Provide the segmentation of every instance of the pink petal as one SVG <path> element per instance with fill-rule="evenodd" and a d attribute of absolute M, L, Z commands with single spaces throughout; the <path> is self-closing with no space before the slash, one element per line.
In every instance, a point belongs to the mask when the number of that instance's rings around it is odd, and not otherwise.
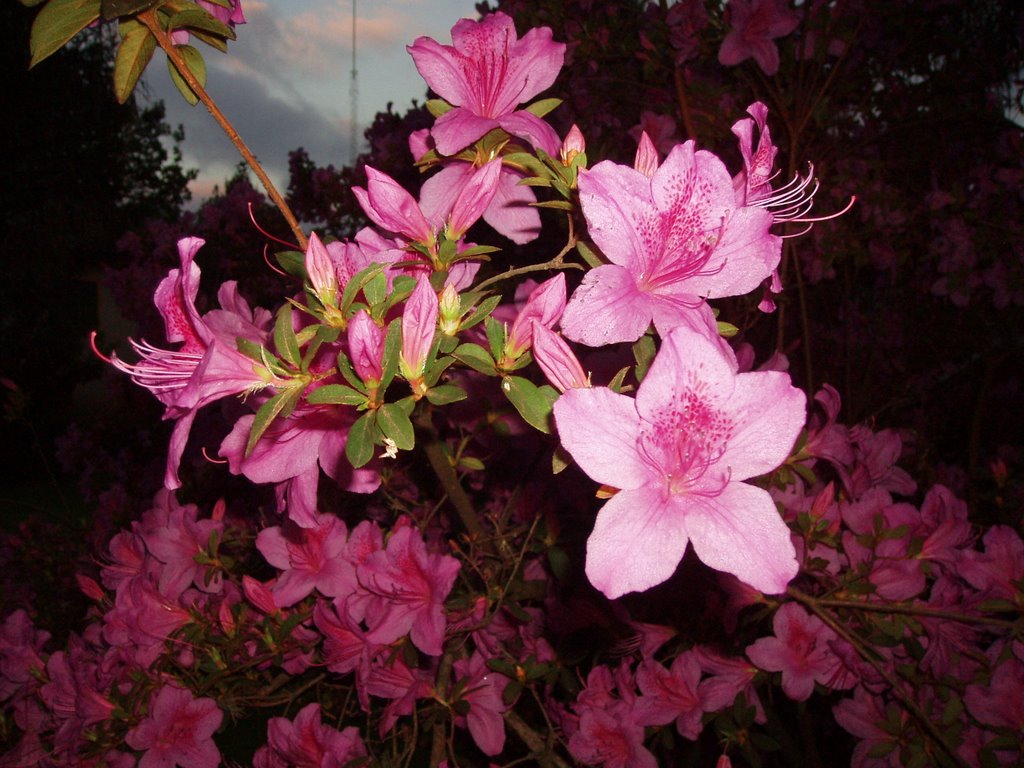
<path fill-rule="evenodd" d="M 774 219 L 767 210 L 751 206 L 734 210 L 725 221 L 719 241 L 703 274 L 687 279 L 687 286 L 696 294 L 712 298 L 746 294 L 757 288 L 778 266 L 781 256 L 781 238 L 770 234 L 769 229 Z"/>
<path fill-rule="evenodd" d="M 650 192 L 650 180 L 639 171 L 604 160 L 579 176 L 580 202 L 588 224 L 588 234 L 612 263 L 629 268 L 636 267 L 646 250 L 645 245 L 637 231 L 636 222 L 655 215 Z"/>
<path fill-rule="evenodd" d="M 806 397 L 802 391 L 792 386 L 789 374 L 772 371 L 758 371 L 739 374 L 728 405 L 734 420 L 734 431 L 728 442 L 721 462 L 730 468 L 733 480 L 743 480 L 771 471 L 787 458 L 806 420 Z"/>
<path fill-rule="evenodd" d="M 498 121 L 492 118 L 479 116 L 467 109 L 456 107 L 442 115 L 435 123 L 431 131 L 438 152 L 443 155 L 452 156 L 479 139 L 491 130 L 499 126 Z"/>
<path fill-rule="evenodd" d="M 620 491 L 599 511 L 593 531 L 588 539 L 585 571 L 590 582 L 611 600 L 629 592 L 643 591 L 669 579 L 682 559 L 687 543 L 687 528 L 677 500 L 666 492 L 661 484 L 652 484 L 637 489 Z M 569 394 L 596 390 L 572 390 Z"/>
<path fill-rule="evenodd" d="M 443 45 L 431 38 L 423 36 L 416 39 L 412 45 L 406 48 L 420 74 L 429 87 L 443 99 L 454 105 L 472 103 L 473 94 L 463 71 L 461 58 L 452 47 Z"/>
<path fill-rule="evenodd" d="M 557 157 L 561 145 L 561 141 L 554 129 L 544 120 L 525 110 L 521 110 L 498 118 L 499 125 L 508 133 L 526 140 L 533 146 L 543 150 L 553 157 Z"/>
<path fill-rule="evenodd" d="M 539 210 L 530 204 L 536 202 L 536 196 L 531 187 L 518 184 L 524 175 L 504 167 L 499 179 L 495 196 L 483 216 L 484 220 L 499 233 L 520 245 L 533 241 L 539 236 L 541 225 Z"/>
<path fill-rule="evenodd" d="M 651 295 L 639 289 L 632 275 L 625 268 L 612 264 L 598 267 L 589 271 L 580 286 L 574 291 L 561 320 L 561 328 L 568 339 L 592 346 L 600 346 L 620 342 L 632 342 L 639 338 L 649 327 L 653 314 L 653 300 Z"/>
<path fill-rule="evenodd" d="M 648 481 L 649 471 L 638 452 L 639 422 L 633 400 L 603 387 L 588 389 L 572 389 L 563 394 L 554 404 L 554 416 L 561 443 L 585 473 L 597 482 L 624 489 L 636 489 Z"/>
<path fill-rule="evenodd" d="M 711 568 L 733 574 L 742 581 L 767 594 L 781 594 L 797 572 L 798 564 L 788 528 L 783 521 L 767 491 L 742 483 L 729 483 L 716 498 L 692 494 L 685 497 L 686 530 L 699 558 Z"/>

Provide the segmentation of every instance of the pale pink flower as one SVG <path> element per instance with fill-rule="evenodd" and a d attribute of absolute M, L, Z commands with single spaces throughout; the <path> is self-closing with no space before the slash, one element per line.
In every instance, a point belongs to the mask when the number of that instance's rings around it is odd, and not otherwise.
<path fill-rule="evenodd" d="M 213 734 L 221 724 L 223 714 L 213 699 L 207 698 L 195 699 L 190 691 L 173 685 L 164 685 L 152 699 L 147 717 L 125 735 L 125 741 L 132 749 L 145 751 L 138 764 L 139 768 L 216 768 L 220 763 L 220 754 L 212 738 Z"/>
<path fill-rule="evenodd" d="M 512 18 L 500 12 L 489 15 L 478 21 L 462 18 L 451 30 L 452 46 L 442 45 L 429 37 L 420 37 L 407 49 L 420 73 L 430 88 L 455 107 L 439 118 L 430 132 L 441 155 L 453 155 L 498 126 L 555 156 L 560 144 L 557 134 L 547 123 L 527 111 L 515 109 L 553 84 L 564 61 L 565 44 L 553 42 L 551 30 L 545 27 L 531 29 L 522 39 L 518 39 Z"/>
<path fill-rule="evenodd" d="M 719 52 L 719 62 L 726 66 L 734 66 L 752 57 L 765 74 L 774 75 L 779 69 L 779 53 L 773 38 L 783 37 L 793 32 L 800 23 L 800 16 L 787 6 L 784 0 L 729 0 L 727 8 L 731 29 L 725 38 Z"/>
<path fill-rule="evenodd" d="M 600 511 L 587 546 L 586 572 L 591 582 L 609 597 L 645 590 L 670 578 L 691 541 L 698 557 L 709 566 L 732 574 L 765 593 L 781 593 L 797 571 L 797 563 L 789 532 L 768 492 L 742 481 L 772 470 L 786 458 L 804 422 L 805 396 L 791 385 L 787 374 L 772 371 L 737 373 L 735 357 L 726 348 L 687 328 L 678 328 L 666 337 L 634 400 L 603 387 L 567 390 L 554 405 L 555 420 L 562 444 L 585 473 L 598 482 L 620 489 Z"/>
<path fill-rule="evenodd" d="M 571 298 L 561 322 L 565 337 L 592 346 L 637 340 L 653 321 L 662 335 L 682 323 L 705 299 L 739 295 L 754 290 L 777 267 L 781 254 L 781 239 L 769 233 L 773 215 L 757 207 L 736 205 L 730 176 L 719 158 L 707 151 L 696 151 L 693 141 L 675 147 L 649 179 L 642 171 L 605 161 L 579 176 L 580 201 L 591 237 L 611 263 L 590 270 Z"/>

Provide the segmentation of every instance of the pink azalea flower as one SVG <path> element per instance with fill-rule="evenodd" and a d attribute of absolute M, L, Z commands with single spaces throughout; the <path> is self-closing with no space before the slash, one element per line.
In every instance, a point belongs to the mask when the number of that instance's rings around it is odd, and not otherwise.
<path fill-rule="evenodd" d="M 272 590 L 277 607 L 288 607 L 304 599 L 315 589 L 328 596 L 334 596 L 348 592 L 355 583 L 355 568 L 341 556 L 346 546 L 346 525 L 334 515 L 316 515 L 311 527 L 300 527 L 294 524 L 264 528 L 256 537 L 256 547 L 270 564 L 282 571 Z"/>
<path fill-rule="evenodd" d="M 742 694 L 747 706 L 752 706 L 755 710 L 755 722 L 762 724 L 767 722 L 767 717 L 753 682 L 759 670 L 744 657 L 724 656 L 705 646 L 696 646 L 694 650 L 702 670 L 709 675 L 700 684 L 698 690 L 706 712 L 714 712 L 721 711 L 732 705 L 738 696 Z"/>
<path fill-rule="evenodd" d="M 429 37 L 420 37 L 407 49 L 420 73 L 430 88 L 455 107 L 437 119 L 431 132 L 440 155 L 453 155 L 498 126 L 555 156 L 560 144 L 558 136 L 548 124 L 525 110 L 515 110 L 518 105 L 528 101 L 553 84 L 564 61 L 565 44 L 553 42 L 551 30 L 545 27 L 531 29 L 522 39 L 518 39 L 512 18 L 500 12 L 486 16 L 480 22 L 462 18 L 451 30 L 452 46 L 442 45 Z"/>
<path fill-rule="evenodd" d="M 223 714 L 213 699 L 207 698 L 195 699 L 190 691 L 173 685 L 164 685 L 152 699 L 147 717 L 125 735 L 125 742 L 134 750 L 146 750 L 138 764 L 139 768 L 216 768 L 220 763 L 220 754 L 212 738 L 213 734 L 220 726 Z"/>
<path fill-rule="evenodd" d="M 773 619 L 774 637 L 760 638 L 746 649 L 747 657 L 761 669 L 771 672 L 782 672 L 782 689 L 792 700 L 805 701 L 813 692 L 815 682 L 827 685 L 832 683 L 840 666 L 838 660 L 828 647 L 829 642 L 836 640 L 836 635 L 817 618 L 809 615 L 802 607 L 794 603 L 785 603 L 778 610 Z"/>
<path fill-rule="evenodd" d="M 433 675 L 426 671 L 411 668 L 405 663 L 400 655 L 385 654 L 372 665 L 367 675 L 365 688 L 370 695 L 391 700 L 385 707 L 379 725 L 379 733 L 382 737 L 392 729 L 400 716 L 410 715 L 415 708 L 415 700 L 433 695 Z"/>
<path fill-rule="evenodd" d="M 360 310 L 350 320 L 347 330 L 347 339 L 352 366 L 356 373 L 368 387 L 374 388 L 380 383 L 383 373 L 384 333 L 382 328 L 373 321 L 368 312 Z"/>
<path fill-rule="evenodd" d="M 1024 664 L 1013 655 L 999 663 L 994 663 L 990 685 L 971 684 L 967 687 L 964 697 L 964 702 L 972 716 L 981 722 L 997 728 L 1004 728 L 1019 733 L 1024 729 L 1024 698 L 1021 694 L 1024 689 Z"/>
<path fill-rule="evenodd" d="M 356 727 L 350 726 L 341 731 L 321 723 L 320 704 L 315 702 L 302 708 L 291 722 L 285 717 L 272 717 L 267 726 L 267 745 L 259 749 L 254 757 L 254 768 L 326 768 L 330 766 L 342 766 L 368 753 Z"/>
<path fill-rule="evenodd" d="M 777 267 L 781 254 L 781 239 L 769 233 L 773 215 L 755 206 L 736 207 L 731 178 L 720 159 L 707 151 L 696 151 L 692 141 L 675 147 L 650 178 L 638 170 L 605 161 L 579 176 L 580 201 L 591 237 L 611 263 L 590 270 L 571 298 L 562 320 L 562 330 L 569 339 L 594 346 L 638 339 L 653 321 L 662 335 L 678 325 L 706 299 L 738 295 L 754 290 Z"/>
<path fill-rule="evenodd" d="M 196 556 L 207 550 L 212 532 L 223 534 L 224 522 L 211 519 L 198 520 L 198 508 L 194 505 L 179 505 L 173 492 L 165 490 L 162 502 L 144 514 L 137 531 L 142 538 L 151 555 L 161 563 L 158 586 L 162 593 L 173 599 L 178 598 L 191 584 L 206 592 L 217 593 L 221 591 L 222 583 L 221 574 L 198 562 Z"/>
<path fill-rule="evenodd" d="M 701 671 L 697 655 L 690 651 L 682 653 L 674 659 L 670 670 L 653 660 L 644 661 L 637 670 L 637 683 L 642 695 L 638 698 L 634 707 L 634 717 L 640 725 L 663 725 L 674 721 L 679 734 L 690 740 L 696 740 L 702 729 L 701 720 L 704 710 L 699 686 Z"/>
<path fill-rule="evenodd" d="M 568 390 L 554 405 L 555 420 L 562 444 L 592 480 L 620 489 L 600 511 L 587 546 L 586 572 L 591 582 L 610 598 L 650 588 L 670 578 L 691 541 L 698 557 L 710 567 L 730 573 L 765 593 L 781 593 L 796 573 L 797 563 L 789 532 L 767 491 L 741 481 L 771 471 L 786 458 L 804 422 L 805 395 L 791 385 L 787 374 L 776 372 L 737 373 L 736 360 L 726 348 L 687 328 L 678 328 L 667 336 L 634 400 L 603 387 Z"/>
<path fill-rule="evenodd" d="M 623 701 L 615 701 L 606 709 L 587 705 L 581 707 L 578 730 L 569 738 L 568 747 L 574 758 L 587 765 L 599 765 L 605 768 L 658 768 L 654 756 L 643 746 L 644 730 L 633 718 L 629 705 Z"/>
<path fill-rule="evenodd" d="M 136 364 L 127 364 L 112 354 L 111 361 L 115 367 L 129 374 L 134 382 L 148 389 L 166 406 L 165 419 L 177 419 L 171 439 L 164 485 L 171 490 L 180 487 L 178 468 L 196 412 L 204 406 L 224 397 L 262 387 L 267 383 L 266 374 L 258 372 L 259 366 L 237 350 L 237 339 L 241 337 L 258 344 L 266 343 L 272 317 L 264 309 L 251 310 L 237 292 L 237 285 L 232 281 L 223 284 L 217 294 L 222 309 L 200 316 L 194 303 L 199 287 L 200 271 L 194 260 L 196 252 L 205 243 L 202 239 L 191 237 L 180 240 L 177 244 L 182 268 L 171 270 L 156 289 L 154 300 L 164 319 L 167 342 L 183 344 L 177 351 L 156 348 L 143 341 L 130 343 L 142 359 Z"/>
<path fill-rule="evenodd" d="M 429 553 L 417 529 L 407 525 L 393 534 L 385 550 L 370 554 L 357 571 L 361 585 L 374 595 L 364 614 L 372 619 L 372 627 L 366 638 L 375 643 L 389 644 L 408 633 L 414 645 L 425 654 L 441 655 L 445 629 L 444 602 L 453 585 L 459 569 L 459 561 L 446 555 Z"/>
<path fill-rule="evenodd" d="M 781 0 L 729 0 L 727 8 L 732 28 L 723 41 L 719 54 L 719 62 L 726 66 L 734 66 L 752 57 L 765 74 L 774 75 L 779 69 L 779 51 L 772 39 L 786 36 L 793 32 L 799 24 L 801 18 Z"/>
<path fill-rule="evenodd" d="M 464 720 L 476 744 L 485 755 L 492 756 L 499 754 L 503 749 L 505 737 L 503 713 L 511 707 L 502 700 L 503 690 L 510 681 L 507 677 L 491 670 L 487 667 L 485 658 L 477 651 L 470 659 L 455 660 L 454 667 L 458 682 L 464 683 L 461 699 L 469 704 L 470 708 Z"/>

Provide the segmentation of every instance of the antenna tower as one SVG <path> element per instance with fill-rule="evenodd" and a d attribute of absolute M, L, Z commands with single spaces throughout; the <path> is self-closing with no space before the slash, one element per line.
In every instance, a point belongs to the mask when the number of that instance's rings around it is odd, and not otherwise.
<path fill-rule="evenodd" d="M 352 30 L 351 37 L 352 59 L 350 74 L 350 87 L 349 91 L 350 99 L 350 166 L 354 166 L 358 152 L 357 138 L 358 134 L 358 75 L 356 63 L 357 50 L 356 45 L 356 32 L 357 4 L 356 0 L 352 0 Z"/>

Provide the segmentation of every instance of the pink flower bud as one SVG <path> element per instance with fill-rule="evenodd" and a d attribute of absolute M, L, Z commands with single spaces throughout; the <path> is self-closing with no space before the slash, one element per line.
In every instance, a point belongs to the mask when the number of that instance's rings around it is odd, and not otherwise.
<path fill-rule="evenodd" d="M 311 233 L 305 255 L 305 267 L 312 291 L 325 306 L 336 306 L 337 302 L 338 281 L 333 262 L 328 251 L 316 233 Z"/>
<path fill-rule="evenodd" d="M 569 166 L 577 155 L 585 152 L 586 147 L 584 138 L 582 133 L 576 124 L 573 124 L 563 141 L 560 151 L 560 159 L 564 165 Z"/>
<path fill-rule="evenodd" d="M 660 164 L 658 152 L 651 139 L 645 131 L 641 135 L 635 157 L 634 168 L 642 173 L 649 178 L 653 176 Z"/>
<path fill-rule="evenodd" d="M 589 387 L 590 382 L 577 358 L 562 338 L 539 322 L 533 321 L 533 352 L 535 360 L 551 384 L 561 392 L 574 388 Z"/>
<path fill-rule="evenodd" d="M 218 610 L 218 618 L 222 629 L 229 637 L 234 635 L 237 629 L 237 623 L 228 601 L 225 600 L 220 603 Z"/>
<path fill-rule="evenodd" d="M 566 305 L 566 297 L 565 278 L 562 272 L 537 286 L 530 294 L 523 309 L 513 323 L 508 335 L 503 352 L 503 358 L 507 361 L 514 361 L 530 348 L 532 340 L 533 325 L 535 321 L 547 328 L 551 328 L 561 317 Z"/>
<path fill-rule="evenodd" d="M 255 607 L 265 614 L 270 615 L 276 615 L 281 611 L 274 600 L 272 592 L 266 585 L 255 579 L 247 575 L 243 575 L 242 580 L 242 589 L 245 596 Z"/>
<path fill-rule="evenodd" d="M 429 245 L 434 243 L 434 233 L 416 200 L 392 178 L 371 167 L 366 167 L 368 182 L 366 188 L 353 187 L 352 191 L 363 210 L 374 223 L 388 231 L 398 233 L 414 241 Z"/>
<path fill-rule="evenodd" d="M 426 277 L 420 277 L 413 292 L 407 301 L 401 322 L 402 336 L 402 344 L 399 359 L 399 371 L 416 388 L 421 382 L 429 352 L 435 335 L 439 310 L 439 304 L 437 295 Z"/>
<path fill-rule="evenodd" d="M 82 593 L 91 599 L 98 602 L 104 600 L 106 594 L 101 586 L 92 578 L 82 574 L 76 574 L 75 578 Z"/>
<path fill-rule="evenodd" d="M 502 165 L 500 158 L 495 158 L 473 172 L 457 198 L 448 219 L 447 235 L 450 240 L 458 241 L 465 233 L 483 214 L 493 200 L 498 189 L 498 180 Z"/>
<path fill-rule="evenodd" d="M 355 373 L 368 385 L 373 386 L 379 383 L 382 376 L 382 362 L 384 346 L 384 333 L 365 310 L 361 310 L 352 317 L 347 330 L 349 353 Z"/>

